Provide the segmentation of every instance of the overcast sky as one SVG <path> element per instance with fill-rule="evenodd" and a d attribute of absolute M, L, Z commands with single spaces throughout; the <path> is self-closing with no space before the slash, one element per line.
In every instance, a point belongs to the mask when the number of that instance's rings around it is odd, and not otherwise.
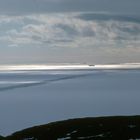
<path fill-rule="evenodd" d="M 138 0 L 0 0 L 0 64 L 13 64 L 17 63 L 24 64 L 29 63 L 27 64 L 37 63 L 35 64 L 46 63 L 111 63 L 134 62 L 139 62 L 140 58 L 140 1 Z"/>
<path fill-rule="evenodd" d="M 140 1 L 138 0 L 0 0 L 0 8 L 2 13 L 13 13 L 17 14 L 22 13 L 30 13 L 47 12 L 51 12 L 60 11 L 58 12 L 70 11 L 74 12 L 75 11 L 105 11 L 119 13 L 126 13 L 132 14 L 130 13 L 136 14 L 140 13 Z"/>

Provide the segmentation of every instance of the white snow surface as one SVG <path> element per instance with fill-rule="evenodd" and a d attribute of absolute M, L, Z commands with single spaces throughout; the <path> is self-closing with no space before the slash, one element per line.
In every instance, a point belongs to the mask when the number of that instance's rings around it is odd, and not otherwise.
<path fill-rule="evenodd" d="M 105 116 L 128 115 L 135 115 L 140 114 L 140 108 L 139 110 L 140 102 L 140 93 L 139 95 L 140 87 L 140 70 L 113 70 L 103 70 L 79 69 L 73 70 L 69 69 L 37 70 L 31 69 L 23 70 L 23 65 L 18 71 L 16 67 L 15 70 L 4 70 L 4 69 L 0 71 L 0 110 L 1 114 L 0 125 L 0 135 L 9 135 L 14 132 L 37 125 L 45 124 L 56 121 L 77 118 Z M 96 66 L 89 66 L 85 65 L 86 68 Z M 138 65 L 137 63 L 132 65 Z"/>

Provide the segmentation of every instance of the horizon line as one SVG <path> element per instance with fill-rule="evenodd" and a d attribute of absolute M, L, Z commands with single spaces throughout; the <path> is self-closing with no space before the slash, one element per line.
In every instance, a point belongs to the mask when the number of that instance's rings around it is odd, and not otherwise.
<path fill-rule="evenodd" d="M 29 70 L 75 70 L 80 69 L 78 70 L 83 69 L 84 70 L 93 69 L 93 70 L 100 69 L 140 69 L 140 63 L 129 63 L 109 64 L 82 64 L 78 63 L 76 64 L 66 63 L 68 64 L 26 64 L 20 65 L 22 64 L 13 65 L 9 64 L 11 65 L 0 65 L 0 71 L 6 71 L 10 70 L 8 71 Z"/>

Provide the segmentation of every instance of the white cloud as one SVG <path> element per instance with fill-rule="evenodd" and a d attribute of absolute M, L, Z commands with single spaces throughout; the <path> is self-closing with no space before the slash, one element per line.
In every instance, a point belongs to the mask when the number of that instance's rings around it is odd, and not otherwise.
<path fill-rule="evenodd" d="M 0 27 L 6 26 L 7 27 L 0 36 L 0 44 L 5 44 L 5 46 L 10 46 L 15 47 L 19 46 L 25 47 L 23 46 L 45 47 L 64 48 L 62 47 L 68 48 L 72 48 L 79 49 L 79 51 L 89 51 L 91 55 L 95 55 L 95 51 L 99 56 L 104 55 L 117 56 L 124 55 L 124 56 L 128 54 L 133 56 L 140 51 L 140 23 L 136 22 L 121 21 L 111 20 L 86 20 L 78 18 L 78 14 L 79 15 L 83 13 L 67 13 L 63 14 L 59 13 L 59 14 L 53 13 L 55 14 L 49 14 L 32 15 L 22 16 L 1 16 Z M 130 53 L 133 52 L 133 54 Z"/>
<path fill-rule="evenodd" d="M 0 25 L 10 23 L 11 25 L 16 24 L 21 27 L 13 29 L 12 27 L 6 32 L 9 39 L 9 35 L 12 39 L 13 37 L 13 42 L 15 42 L 15 40 L 20 40 L 21 38 L 20 44 L 24 43 L 30 43 L 29 39 L 30 40 L 31 40 L 35 42 L 39 42 L 40 40 L 40 44 L 45 44 L 43 43 L 48 42 L 52 43 L 55 39 L 56 43 L 63 41 L 62 42 L 67 44 L 68 40 L 74 42 L 80 41 L 83 40 L 83 41 L 88 39 L 87 38 L 92 40 L 91 45 L 97 45 L 102 44 L 102 43 L 107 45 L 109 43 L 118 45 L 118 42 L 125 42 L 127 43 L 130 39 L 130 43 L 134 41 L 138 42 L 140 38 L 140 24 L 138 23 L 125 22 L 115 21 L 99 21 L 95 20 L 91 21 L 82 20 L 78 18 L 77 19 L 74 13 L 72 14 L 56 14 L 38 15 L 34 15 L 19 17 L 8 17 L 3 16 Z M 31 23 L 26 23 L 29 19 Z M 0 38 L 4 38 L 1 34 Z M 31 21 L 35 22 L 33 24 Z M 29 41 L 25 42 L 25 40 Z M 87 46 L 86 44 L 83 45 Z"/>

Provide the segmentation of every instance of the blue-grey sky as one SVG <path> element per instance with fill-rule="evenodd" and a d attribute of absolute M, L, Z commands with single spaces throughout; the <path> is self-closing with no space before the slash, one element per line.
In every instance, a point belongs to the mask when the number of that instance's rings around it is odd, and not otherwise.
<path fill-rule="evenodd" d="M 111 63 L 134 62 L 139 62 L 140 58 L 140 1 L 138 0 L 0 0 L 0 63 L 3 64 L 9 63 L 10 64 L 19 63 L 23 64 L 24 63 L 60 63 Z"/>
<path fill-rule="evenodd" d="M 0 0 L 0 8 L 2 13 L 13 13 L 17 14 L 22 13 L 29 13 L 48 12 L 53 12 L 57 11 L 59 12 L 70 11 L 74 12 L 75 11 L 105 11 L 119 13 L 126 13 L 132 14 L 130 13 L 136 14 L 140 13 L 140 1 L 138 0 L 97 0 L 23 0 Z"/>

